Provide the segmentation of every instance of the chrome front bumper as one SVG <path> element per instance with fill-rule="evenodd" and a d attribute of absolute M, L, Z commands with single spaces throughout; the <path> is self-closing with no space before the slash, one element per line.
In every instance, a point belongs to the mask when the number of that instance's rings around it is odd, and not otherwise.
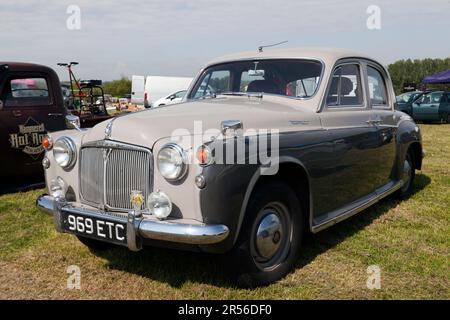
<path fill-rule="evenodd" d="M 222 241 L 229 235 L 229 230 L 227 226 L 218 224 L 210 225 L 199 223 L 192 220 L 192 224 L 185 220 L 163 220 L 151 219 L 135 216 L 133 211 L 129 211 L 128 216 L 120 217 L 114 216 L 115 219 L 120 219 L 127 224 L 127 245 L 130 250 L 136 251 L 142 248 L 142 238 L 197 245 L 205 245 L 214 244 Z M 56 199 L 48 195 L 40 195 L 36 201 L 36 206 L 44 212 L 53 216 L 56 229 L 60 232 L 64 232 L 61 222 L 61 211 L 70 212 L 100 218 L 112 218 L 99 210 L 75 207 L 63 199 Z"/>

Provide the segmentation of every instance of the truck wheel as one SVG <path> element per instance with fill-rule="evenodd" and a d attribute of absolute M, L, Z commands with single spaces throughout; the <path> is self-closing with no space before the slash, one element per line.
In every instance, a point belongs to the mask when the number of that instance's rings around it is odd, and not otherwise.
<path fill-rule="evenodd" d="M 82 243 L 90 249 L 90 250 L 95 251 L 102 251 L 110 249 L 114 247 L 114 245 L 106 242 L 101 241 L 88 238 L 87 237 L 77 236 L 77 237 L 81 243 Z"/>
<path fill-rule="evenodd" d="M 238 240 L 232 252 L 238 284 L 243 287 L 255 287 L 269 284 L 278 280 L 286 275 L 293 268 L 299 253 L 303 230 L 303 221 L 300 203 L 294 191 L 285 184 L 278 182 L 272 182 L 258 187 L 249 201 L 246 214 Z"/>
<path fill-rule="evenodd" d="M 413 183 L 415 176 L 415 170 L 413 154 L 410 148 L 407 153 L 404 162 L 403 167 L 402 178 L 404 182 L 404 185 L 398 190 L 397 194 L 399 198 L 404 199 L 410 196 L 412 191 Z"/>

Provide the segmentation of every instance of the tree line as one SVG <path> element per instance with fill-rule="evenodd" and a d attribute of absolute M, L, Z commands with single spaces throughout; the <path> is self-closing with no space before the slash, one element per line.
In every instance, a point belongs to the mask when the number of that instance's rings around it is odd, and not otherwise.
<path fill-rule="evenodd" d="M 427 59 L 415 59 L 413 60 L 409 59 L 396 61 L 396 62 L 389 65 L 388 68 L 393 84 L 395 92 L 397 95 L 405 91 L 404 87 L 408 84 L 415 84 L 417 89 L 423 89 L 422 81 L 424 77 L 430 75 L 450 69 L 450 58 L 441 59 L 437 58 L 438 59 L 425 58 Z M 428 89 L 439 88 L 439 85 L 427 85 Z"/>

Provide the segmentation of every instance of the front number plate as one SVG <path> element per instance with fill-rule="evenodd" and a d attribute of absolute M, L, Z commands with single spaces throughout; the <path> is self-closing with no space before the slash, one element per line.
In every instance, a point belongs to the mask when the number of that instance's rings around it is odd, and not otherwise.
<path fill-rule="evenodd" d="M 126 235 L 126 230 L 127 228 L 126 223 L 116 221 L 112 219 L 106 219 L 67 212 L 63 212 L 62 215 L 63 229 L 67 232 L 103 241 L 119 244 L 127 244 Z"/>

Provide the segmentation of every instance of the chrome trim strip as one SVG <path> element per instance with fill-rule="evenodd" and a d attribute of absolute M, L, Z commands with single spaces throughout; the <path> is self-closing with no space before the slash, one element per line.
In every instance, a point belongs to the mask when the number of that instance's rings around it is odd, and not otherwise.
<path fill-rule="evenodd" d="M 392 182 L 378 189 L 370 195 L 354 202 L 340 209 L 335 210 L 327 214 L 333 217 L 330 219 L 318 224 L 311 227 L 311 231 L 314 233 L 321 231 L 358 213 L 371 206 L 383 198 L 396 191 L 402 187 L 404 181 L 400 181 L 396 182 Z M 388 185 L 392 183 L 392 187 Z"/>
<path fill-rule="evenodd" d="M 148 218 L 128 220 L 126 216 L 122 217 L 108 215 L 107 219 L 123 223 L 127 223 L 127 226 L 134 227 L 134 232 L 127 232 L 127 238 L 135 235 L 138 241 L 142 238 L 174 242 L 197 245 L 205 245 L 218 243 L 226 239 L 229 234 L 229 229 L 226 225 L 216 224 L 209 225 L 198 223 L 192 220 L 192 224 L 188 221 L 180 222 L 176 220 L 168 220 L 162 221 L 155 219 Z M 37 204 L 38 208 L 47 213 L 53 214 L 55 218 L 59 219 L 62 211 L 75 213 L 102 219 L 106 218 L 104 214 L 99 210 L 76 207 L 66 203 L 61 206 L 57 206 L 58 202 L 52 197 L 48 195 L 43 195 L 37 198 Z M 139 242 L 135 247 L 130 249 L 139 250 Z"/>
<path fill-rule="evenodd" d="M 145 219 L 141 221 L 139 228 L 139 233 L 142 237 L 152 239 L 167 241 L 201 245 L 212 244 L 217 243 L 225 239 L 229 235 L 229 230 L 227 226 L 219 224 L 212 225 L 200 224 L 188 224 L 166 221 L 162 221 Z"/>

